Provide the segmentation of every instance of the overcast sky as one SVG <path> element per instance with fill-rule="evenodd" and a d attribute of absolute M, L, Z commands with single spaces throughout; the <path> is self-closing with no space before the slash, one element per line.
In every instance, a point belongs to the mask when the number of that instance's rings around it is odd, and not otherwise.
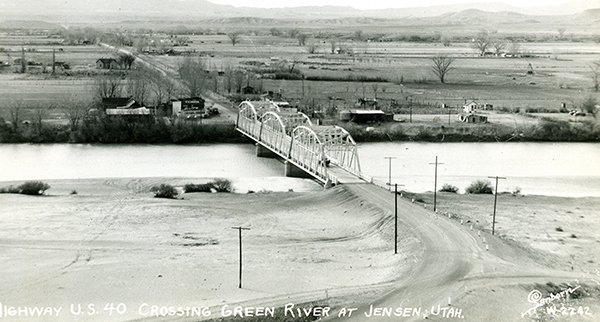
<path fill-rule="evenodd" d="M 568 0 L 420 0 L 416 1 L 412 0 L 364 0 L 360 1 L 354 0 L 207 0 L 210 2 L 220 4 L 226 4 L 235 6 L 262 7 L 266 8 L 273 7 L 321 6 L 323 5 L 346 6 L 350 6 L 359 9 L 376 9 L 391 8 L 414 7 L 431 6 L 443 4 L 464 3 L 472 3 L 503 2 L 510 5 L 525 7 L 523 6 L 546 6 L 568 2 Z"/>

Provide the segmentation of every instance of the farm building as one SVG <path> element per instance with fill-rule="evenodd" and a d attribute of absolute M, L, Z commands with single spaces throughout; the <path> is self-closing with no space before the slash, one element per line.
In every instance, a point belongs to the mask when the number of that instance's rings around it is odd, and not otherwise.
<path fill-rule="evenodd" d="M 107 115 L 150 115 L 150 111 L 145 107 L 143 107 L 138 103 L 130 97 L 126 98 L 103 98 L 102 105 Z"/>
<path fill-rule="evenodd" d="M 347 110 L 340 112 L 340 120 L 345 121 L 351 121 L 357 123 L 382 122 L 387 122 L 393 120 L 393 114 L 387 114 L 380 110 L 361 110 L 356 109 L 352 110 Z"/>
<path fill-rule="evenodd" d="M 488 118 L 489 117 L 480 115 L 472 114 L 460 114 L 459 117 L 460 121 L 467 123 L 486 123 L 488 122 Z"/>
<path fill-rule="evenodd" d="M 493 105 L 491 104 L 478 104 L 478 103 L 474 101 L 471 101 L 463 105 L 463 111 L 466 113 L 473 113 L 474 111 L 479 109 L 484 110 L 493 110 Z"/>
<path fill-rule="evenodd" d="M 122 67 L 121 66 L 115 59 L 111 58 L 101 58 L 96 61 L 96 68 L 99 69 L 119 69 Z"/>
<path fill-rule="evenodd" d="M 478 105 L 477 102 L 473 101 L 471 101 L 463 105 L 463 111 L 466 113 L 470 113 L 474 112 L 474 110 L 478 109 Z"/>

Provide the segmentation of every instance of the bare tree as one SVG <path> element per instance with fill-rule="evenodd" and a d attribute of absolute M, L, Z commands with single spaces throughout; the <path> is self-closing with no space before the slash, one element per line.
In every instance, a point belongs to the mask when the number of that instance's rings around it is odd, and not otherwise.
<path fill-rule="evenodd" d="M 14 132 L 17 132 L 19 127 L 19 122 L 20 124 L 22 116 L 25 106 L 24 101 L 21 99 L 9 99 L 7 105 L 8 120 L 12 123 Z"/>
<path fill-rule="evenodd" d="M 357 41 L 362 41 L 364 40 L 363 31 L 361 30 L 356 30 L 354 34 L 354 40 Z"/>
<path fill-rule="evenodd" d="M 99 99 L 117 97 L 121 95 L 123 85 L 122 80 L 119 74 L 115 73 L 107 73 L 96 78 L 95 81 L 96 93 Z"/>
<path fill-rule="evenodd" d="M 34 127 L 38 135 L 42 134 L 43 126 L 43 121 L 48 118 L 49 111 L 55 107 L 53 103 L 46 104 L 48 103 L 38 103 L 32 107 L 32 114 Z"/>
<path fill-rule="evenodd" d="M 517 42 L 513 40 L 514 41 L 511 41 L 507 49 L 509 53 L 515 56 L 519 55 L 521 51 L 521 47 L 520 43 Z"/>
<path fill-rule="evenodd" d="M 295 68 L 301 61 L 301 57 L 298 55 L 296 55 L 292 57 L 292 59 L 288 64 L 288 71 L 291 73 L 293 73 L 295 69 Z"/>
<path fill-rule="evenodd" d="M 176 90 L 176 83 L 169 77 L 156 70 L 151 69 L 147 69 L 147 77 L 150 83 L 149 91 L 153 94 L 154 104 L 157 105 L 168 102 L 175 94 Z"/>
<path fill-rule="evenodd" d="M 234 46 L 241 40 L 242 32 L 238 31 L 234 31 L 227 34 L 232 44 L 232 46 Z"/>
<path fill-rule="evenodd" d="M 136 58 L 134 54 L 121 52 L 118 55 L 118 59 L 117 59 L 122 68 L 131 69 L 132 66 Z"/>
<path fill-rule="evenodd" d="M 68 95 L 61 98 L 58 104 L 59 107 L 63 112 L 69 121 L 71 129 L 71 131 L 77 130 L 79 123 L 83 118 L 87 112 L 93 105 L 93 100 L 85 99 L 76 95 Z"/>
<path fill-rule="evenodd" d="M 306 42 L 309 37 L 309 35 L 305 33 L 300 33 L 302 34 L 298 34 L 297 37 L 299 44 L 299 46 L 305 46 L 306 44 Z"/>
<path fill-rule="evenodd" d="M 451 66 L 455 59 L 444 55 L 440 55 L 432 58 L 432 67 L 431 65 L 432 70 L 439 78 L 441 82 L 441 83 L 445 83 L 445 77 L 448 72 L 454 68 Z"/>
<path fill-rule="evenodd" d="M 483 30 L 478 33 L 478 34 L 473 40 L 472 45 L 478 52 L 479 56 L 484 56 L 490 44 L 490 38 L 489 33 L 487 30 Z"/>
<path fill-rule="evenodd" d="M 199 59 L 188 56 L 179 61 L 178 72 L 187 92 L 190 97 L 195 97 L 201 94 L 205 90 L 209 83 L 210 79 L 209 71 L 207 70 L 205 62 Z"/>
<path fill-rule="evenodd" d="M 593 87 L 595 91 L 599 91 L 600 87 L 600 60 L 593 62 L 590 66 L 590 68 L 592 72 L 591 77 L 593 83 Z"/>
<path fill-rule="evenodd" d="M 557 31 L 559 35 L 558 34 L 558 39 L 563 39 L 564 35 L 564 34 L 566 30 L 565 28 L 559 27 L 561 28 L 557 28 Z"/>
<path fill-rule="evenodd" d="M 288 33 L 290 38 L 297 38 L 297 37 L 300 33 L 300 31 L 298 29 L 294 28 L 292 29 L 290 29 Z"/>
<path fill-rule="evenodd" d="M 309 54 L 313 54 L 317 52 L 318 50 L 318 46 L 316 41 L 309 41 L 307 45 L 305 46 Z"/>
<path fill-rule="evenodd" d="M 337 40 L 335 39 L 331 39 L 330 42 L 330 46 L 331 54 L 335 54 L 337 49 Z"/>
<path fill-rule="evenodd" d="M 126 90 L 129 96 L 130 96 L 137 102 L 142 106 L 146 104 L 148 100 L 150 93 L 151 82 L 150 77 L 150 73 L 148 69 L 143 67 L 141 67 L 130 73 L 127 82 Z"/>
<path fill-rule="evenodd" d="M 496 55 L 501 55 L 504 50 L 506 46 L 506 43 L 504 39 L 502 38 L 497 37 L 493 37 L 490 41 L 490 46 L 493 50 Z"/>

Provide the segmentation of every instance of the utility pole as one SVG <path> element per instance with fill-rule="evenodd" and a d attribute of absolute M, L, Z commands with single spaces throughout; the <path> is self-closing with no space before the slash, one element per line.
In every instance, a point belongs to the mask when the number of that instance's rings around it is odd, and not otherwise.
<path fill-rule="evenodd" d="M 397 201 L 398 192 L 397 190 L 398 184 L 395 184 L 394 194 L 395 196 L 395 221 L 394 228 L 395 226 L 394 241 L 394 254 L 398 254 L 398 248 L 397 250 L 398 240 L 398 199 Z"/>
<path fill-rule="evenodd" d="M 497 202 L 498 184 L 498 180 L 501 179 L 506 179 L 506 177 L 502 177 L 494 176 L 496 177 L 490 176 L 487 178 L 495 178 L 495 182 L 494 205 L 493 215 L 492 230 L 492 235 L 494 235 L 495 229 L 495 224 L 496 208 Z"/>
<path fill-rule="evenodd" d="M 56 74 L 55 73 L 55 68 L 56 64 L 55 57 L 55 49 L 53 46 L 52 62 L 52 75 Z"/>
<path fill-rule="evenodd" d="M 412 98 L 411 96 L 409 103 L 410 101 L 409 106 L 410 111 L 409 114 L 409 120 L 411 124 L 412 122 Z"/>
<path fill-rule="evenodd" d="M 436 160 L 435 163 L 428 163 L 431 165 L 435 164 L 435 170 L 434 189 L 434 207 L 433 209 L 435 213 L 437 209 L 436 205 L 437 205 L 436 199 L 437 193 L 437 170 L 438 164 L 445 164 L 443 163 L 438 163 L 438 156 L 436 156 Z"/>
<path fill-rule="evenodd" d="M 250 228 L 245 228 L 240 226 L 238 227 L 232 227 L 232 229 L 238 229 L 239 233 L 239 288 L 242 288 L 242 230 L 250 230 Z"/>
<path fill-rule="evenodd" d="M 389 161 L 389 174 L 388 183 L 387 181 L 386 185 L 390 186 L 390 190 L 391 188 L 391 161 L 392 159 L 396 159 L 396 157 L 384 157 L 384 159 L 388 159 Z"/>

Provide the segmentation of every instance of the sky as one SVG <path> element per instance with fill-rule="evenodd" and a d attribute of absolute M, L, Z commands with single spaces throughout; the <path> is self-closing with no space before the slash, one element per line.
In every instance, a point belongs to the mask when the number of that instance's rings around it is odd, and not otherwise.
<path fill-rule="evenodd" d="M 336 6 L 350 6 L 359 9 L 378 9 L 391 8 L 414 7 L 419 7 L 452 4 L 498 2 L 502 2 L 511 5 L 520 7 L 535 6 L 548 6 L 568 2 L 568 0 L 421 0 L 417 1 L 411 0 L 372 0 L 368 1 L 348 0 L 206 0 L 213 3 L 232 5 L 238 7 L 242 6 L 253 7 L 273 8 L 280 7 L 315 6 L 331 5 Z"/>

